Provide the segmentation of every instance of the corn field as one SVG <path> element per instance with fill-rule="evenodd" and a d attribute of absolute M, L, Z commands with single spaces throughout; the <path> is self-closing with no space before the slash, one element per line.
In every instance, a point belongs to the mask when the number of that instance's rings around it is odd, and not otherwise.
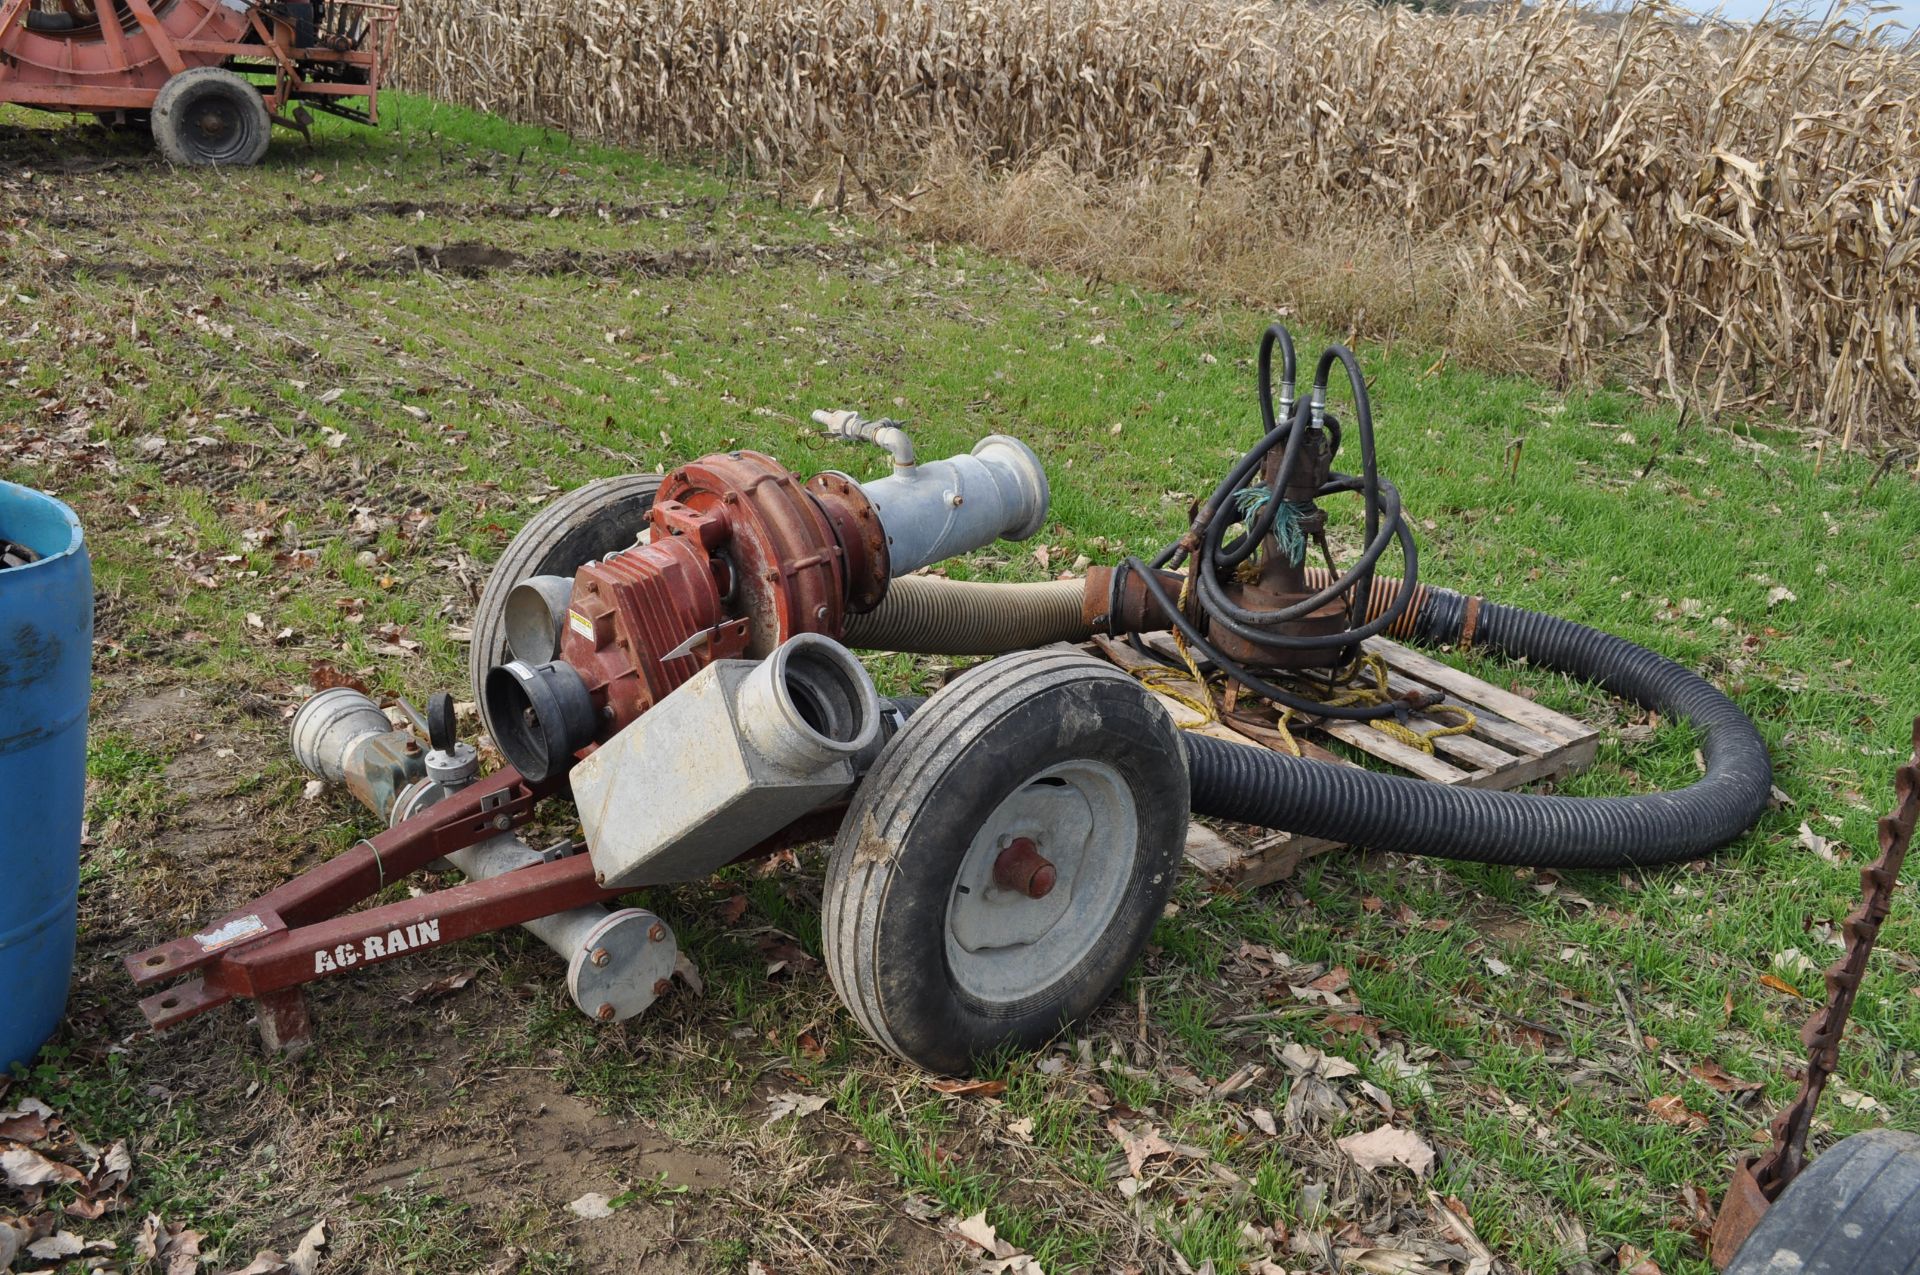
<path fill-rule="evenodd" d="M 1920 430 L 1920 81 L 1914 54 L 1870 38 L 1845 15 L 1820 30 L 1701 30 L 1657 5 L 1601 22 L 1565 6 L 1437 16 L 1395 6 L 1183 0 L 413 0 L 402 22 L 400 84 L 415 91 L 667 155 L 722 158 L 795 179 L 837 171 L 888 209 L 906 211 L 935 151 L 1002 178 L 1044 165 L 1117 190 L 1174 189 L 1200 201 L 1210 184 L 1235 181 L 1262 191 L 1286 219 L 1450 244 L 1472 267 L 1454 278 L 1541 318 L 1535 330 L 1568 380 L 1629 367 L 1638 382 L 1703 414 L 1766 408 L 1852 443 Z"/>

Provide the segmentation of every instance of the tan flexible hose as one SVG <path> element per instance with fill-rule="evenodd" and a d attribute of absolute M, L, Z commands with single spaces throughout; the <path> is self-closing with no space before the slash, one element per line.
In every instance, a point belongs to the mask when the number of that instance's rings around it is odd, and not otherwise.
<path fill-rule="evenodd" d="M 1032 583 L 992 583 L 957 581 L 935 576 L 913 575 L 893 580 L 882 603 L 873 612 L 849 617 L 846 627 L 846 643 L 859 648 L 948 655 L 990 655 L 1056 643 L 1086 641 L 1094 631 L 1082 615 L 1084 584 L 1078 579 Z"/>
<path fill-rule="evenodd" d="M 882 604 L 870 613 L 850 617 L 845 630 L 848 644 L 858 648 L 930 654 L 992 655 L 1059 642 L 1082 643 L 1107 627 L 1090 624 L 1085 615 L 1085 581 L 1074 579 L 1029 583 L 968 582 L 927 575 L 913 575 L 894 580 Z M 1367 618 L 1382 614 L 1400 586 L 1398 578 L 1375 577 Z M 1388 631 L 1395 637 L 1409 637 L 1425 596 L 1425 586 L 1420 586 L 1412 603 Z M 1333 577 L 1321 567 L 1307 569 L 1309 588 L 1323 589 Z"/>

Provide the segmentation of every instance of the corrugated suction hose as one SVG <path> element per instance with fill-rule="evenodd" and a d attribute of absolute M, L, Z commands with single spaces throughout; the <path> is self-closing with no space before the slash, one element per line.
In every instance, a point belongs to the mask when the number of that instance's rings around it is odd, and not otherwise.
<path fill-rule="evenodd" d="M 1701 730 L 1705 775 L 1693 785 L 1670 792 L 1603 799 L 1531 795 L 1443 785 L 1320 762 L 1186 733 L 1194 812 L 1249 824 L 1335 838 L 1358 845 L 1449 859 L 1567 869 L 1609 869 L 1698 858 L 1742 835 L 1765 809 L 1772 790 L 1772 769 L 1765 742 L 1739 707 L 1695 673 L 1624 639 L 1566 620 L 1423 585 L 1389 632 L 1424 645 L 1458 644 L 1471 617 L 1473 645 L 1601 685 L 1612 693 Z M 1077 580 L 1008 586 L 909 576 L 895 581 L 882 607 L 849 623 L 849 643 L 872 648 L 961 655 L 989 654 L 1090 637 L 1094 627 L 1082 616 L 1083 586 Z M 1371 600 L 1377 607 L 1398 582 L 1375 580 Z"/>

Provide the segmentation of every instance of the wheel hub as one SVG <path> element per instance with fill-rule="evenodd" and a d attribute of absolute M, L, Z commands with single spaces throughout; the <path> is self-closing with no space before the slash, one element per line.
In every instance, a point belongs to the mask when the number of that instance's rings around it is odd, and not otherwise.
<path fill-rule="evenodd" d="M 206 103 L 196 112 L 195 123 L 200 133 L 209 141 L 218 141 L 224 139 L 231 130 L 232 119 L 221 103 L 211 101 Z"/>
<path fill-rule="evenodd" d="M 1080 760 L 1049 767 L 1010 794 L 986 819 L 966 852 L 950 896 L 946 942 L 949 966 L 958 984 L 985 1000 L 1017 1000 L 1040 991 L 1072 970 L 1110 928 L 1130 873 L 1137 840 L 1136 812 L 1124 780 L 1105 762 Z"/>
<path fill-rule="evenodd" d="M 993 875 L 994 883 L 999 890 L 1014 892 L 1033 899 L 1044 898 L 1057 883 L 1057 869 L 1041 855 L 1032 839 L 1020 837 L 1012 839 L 996 858 Z"/>

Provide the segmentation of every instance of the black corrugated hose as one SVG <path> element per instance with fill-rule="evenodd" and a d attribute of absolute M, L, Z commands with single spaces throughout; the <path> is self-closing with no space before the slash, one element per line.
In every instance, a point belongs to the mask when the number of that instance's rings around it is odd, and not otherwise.
<path fill-rule="evenodd" d="M 1684 719 L 1702 731 L 1706 776 L 1678 792 L 1600 799 L 1526 795 L 1436 784 L 1316 762 L 1187 733 L 1194 809 L 1199 813 L 1356 844 L 1450 859 L 1557 868 L 1611 868 L 1694 859 L 1740 836 L 1764 810 L 1772 791 L 1771 763 L 1763 740 L 1739 708 L 1695 673 L 1630 642 L 1567 620 L 1497 604 L 1474 604 L 1458 593 L 1417 584 L 1414 547 L 1392 485 L 1378 474 L 1366 386 L 1357 361 L 1344 346 L 1333 345 L 1318 359 L 1310 404 L 1291 404 L 1296 360 L 1286 329 L 1275 323 L 1261 340 L 1258 393 L 1266 434 L 1202 507 L 1191 530 L 1151 565 L 1174 565 L 1191 553 L 1188 582 L 1197 585 L 1195 602 L 1211 624 L 1259 643 L 1345 645 L 1395 625 L 1426 644 L 1457 644 L 1474 615 L 1470 642 L 1590 682 L 1671 718 Z M 1306 601 L 1266 617 L 1232 605 L 1221 584 L 1258 541 L 1275 551 L 1270 518 L 1308 434 L 1333 424 L 1324 411 L 1330 371 L 1338 364 L 1347 371 L 1363 456 L 1361 476 L 1334 475 L 1319 494 L 1358 490 L 1366 499 L 1365 551 L 1341 574 L 1322 543 L 1332 581 Z M 1220 656 L 1144 563 L 1130 557 L 1115 574 L 1114 590 L 1132 570 L 1188 642 L 1230 677 L 1262 696 L 1317 714 L 1354 714 L 1305 704 Z M 1277 623 L 1343 594 L 1350 614 L 1347 632 L 1304 640 L 1263 633 L 1260 623 Z M 1264 508 L 1250 521 L 1229 498 L 1276 446 L 1285 449 Z M 1372 585 L 1372 564 L 1396 537 L 1401 542 L 1404 576 L 1384 607 Z M 1271 358 L 1277 346 L 1283 358 L 1282 407 L 1272 408 Z M 1245 529 L 1233 547 L 1224 547 L 1227 530 L 1238 523 Z M 1410 626 L 1401 621 L 1419 598 Z"/>
<path fill-rule="evenodd" d="M 1654 652 L 1587 626 L 1515 607 L 1481 601 L 1473 645 L 1576 677 L 1701 730 L 1705 777 L 1675 792 L 1608 798 L 1581 798 L 1510 793 L 1444 785 L 1311 760 L 1183 732 L 1190 767 L 1192 808 L 1196 813 L 1259 826 L 1334 838 L 1347 843 L 1447 859 L 1566 869 L 1608 869 L 1700 858 L 1741 835 L 1765 809 L 1772 790 L 1772 770 L 1765 743 L 1740 709 L 1698 675 Z M 1425 585 L 1423 605 L 1405 637 L 1422 646 L 1459 645 L 1470 599 L 1453 591 Z M 1084 641 L 1093 630 L 1061 606 L 1030 617 L 1033 642 Z M 995 634 L 1004 626 L 982 605 L 1007 586 L 979 586 L 945 599 L 955 614 L 945 636 L 966 631 L 961 611 L 984 616 Z M 959 643 L 970 650 L 1018 649 L 968 639 Z M 954 582 L 929 581 L 929 595 Z M 896 701 L 909 714 L 919 701 Z M 1009 592 L 1009 605 L 1028 600 Z M 931 649 L 923 642 L 898 649 Z"/>
<path fill-rule="evenodd" d="M 1607 869 L 1698 859 L 1743 834 L 1766 808 L 1772 789 L 1772 769 L 1766 745 L 1744 712 L 1697 674 L 1631 642 L 1577 623 L 1487 601 L 1479 609 L 1474 645 L 1591 682 L 1669 718 L 1686 720 L 1701 732 L 1706 774 L 1692 786 L 1671 792 L 1608 798 L 1531 795 L 1443 785 L 1299 758 L 1186 733 L 1195 813 L 1367 846 L 1448 859 L 1563 869 Z M 1459 641 L 1468 600 L 1459 593 L 1431 587 L 1413 637 L 1425 645 Z"/>

